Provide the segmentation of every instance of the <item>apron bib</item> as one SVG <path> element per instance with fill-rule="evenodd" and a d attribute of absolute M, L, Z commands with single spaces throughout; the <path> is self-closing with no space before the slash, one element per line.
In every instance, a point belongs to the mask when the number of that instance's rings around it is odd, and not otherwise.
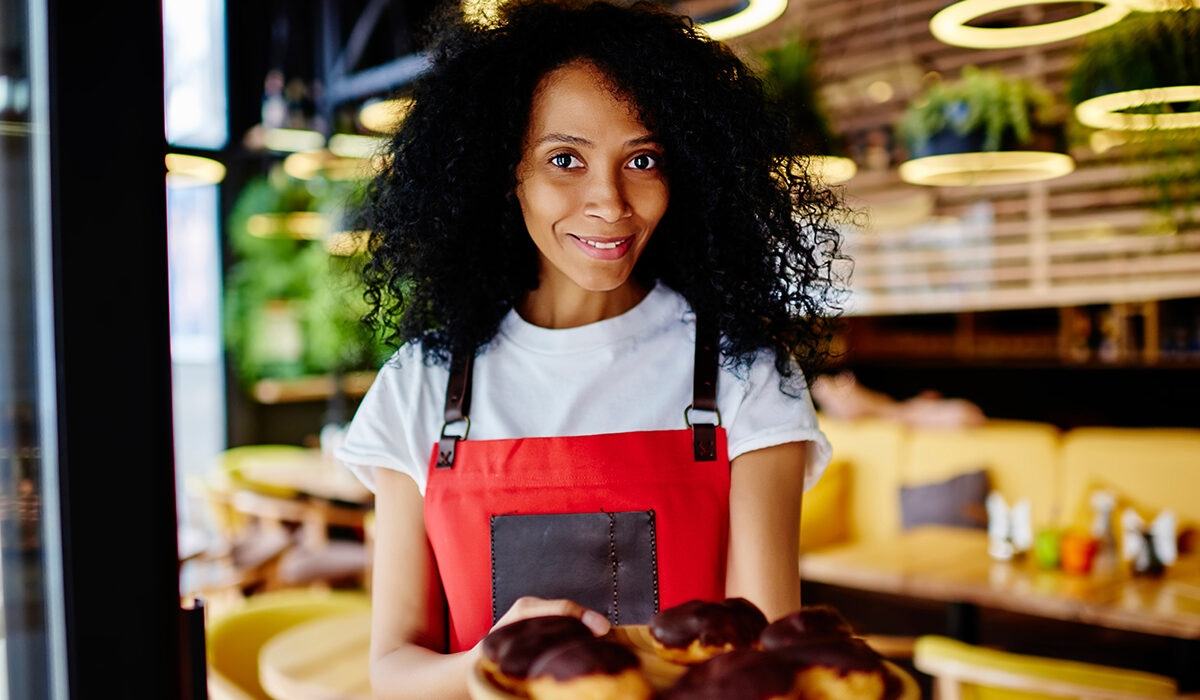
<path fill-rule="evenodd" d="M 728 541 L 730 470 L 725 432 L 716 409 L 717 347 L 715 325 L 702 324 L 697 317 L 693 404 L 681 409 L 681 429 L 552 437 L 470 440 L 468 416 L 473 353 L 457 353 L 452 361 L 442 435 L 431 452 L 424 508 L 425 525 L 447 599 L 449 653 L 473 647 L 519 597 L 566 598 L 606 615 L 612 624 L 645 624 L 654 613 L 695 598 L 723 599 Z M 692 423 L 692 409 L 715 413 L 716 423 Z M 458 422 L 466 425 L 462 435 L 449 435 L 447 429 Z"/>

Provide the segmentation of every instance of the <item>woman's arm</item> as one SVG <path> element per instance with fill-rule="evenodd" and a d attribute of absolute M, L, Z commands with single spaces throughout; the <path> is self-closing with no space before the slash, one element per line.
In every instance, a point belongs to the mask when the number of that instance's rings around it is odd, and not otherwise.
<path fill-rule="evenodd" d="M 799 522 L 808 444 L 803 442 L 792 442 L 744 453 L 733 460 L 731 468 L 730 517 L 730 539 L 726 583 L 727 596 L 747 598 L 761 608 L 771 621 L 800 608 L 800 583 L 798 565 Z"/>
<path fill-rule="evenodd" d="M 466 679 L 475 657 L 475 650 L 452 654 L 443 654 L 447 632 L 444 625 L 444 601 L 435 561 L 425 531 L 423 515 L 423 499 L 415 482 L 407 475 L 391 469 L 377 468 L 375 472 L 376 486 L 376 521 L 372 580 L 371 683 L 375 698 L 467 698 Z"/>
<path fill-rule="evenodd" d="M 466 680 L 479 653 L 479 644 L 464 653 L 444 654 L 447 631 L 444 624 L 444 599 L 436 564 L 424 529 L 423 499 L 413 479 L 394 470 L 376 468 L 376 514 L 370 662 L 371 685 L 375 699 L 420 698 L 467 698 Z M 605 617 L 568 600 L 521 597 L 495 624 L 493 629 L 524 618 L 546 615 L 569 615 L 581 618 L 598 636 L 607 633 L 610 625 Z"/>

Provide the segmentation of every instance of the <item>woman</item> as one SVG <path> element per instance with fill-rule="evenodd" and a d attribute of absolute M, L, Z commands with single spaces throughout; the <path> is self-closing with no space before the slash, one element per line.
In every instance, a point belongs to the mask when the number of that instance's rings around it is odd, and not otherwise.
<path fill-rule="evenodd" d="M 786 120 L 769 106 L 758 78 L 725 47 L 698 34 L 688 21 L 644 3 L 627 9 L 600 2 L 582 5 L 519 1 L 480 25 L 444 16 L 428 70 L 413 88 L 414 105 L 389 145 L 388 166 L 369 187 L 364 225 L 372 232 L 366 277 L 373 318 L 402 346 L 363 400 L 338 454 L 377 495 L 371 681 L 379 697 L 460 697 L 480 639 L 493 627 L 538 614 L 575 614 L 601 635 L 612 624 L 643 623 L 657 610 L 695 598 L 747 597 L 774 618 L 798 607 L 797 537 L 801 492 L 818 478 L 829 458 L 829 446 L 817 425 L 802 373 L 821 357 L 839 239 L 829 217 L 838 211 L 834 196 L 789 173 Z"/>

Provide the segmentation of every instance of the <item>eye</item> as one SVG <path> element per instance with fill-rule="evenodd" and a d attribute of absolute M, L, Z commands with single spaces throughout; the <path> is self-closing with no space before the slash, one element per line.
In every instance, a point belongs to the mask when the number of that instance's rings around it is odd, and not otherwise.
<path fill-rule="evenodd" d="M 651 169 L 658 166 L 658 156 L 650 153 L 644 153 L 636 156 L 630 162 L 634 165 L 635 169 L 644 170 Z"/>
<path fill-rule="evenodd" d="M 555 154 L 550 157 L 550 163 L 561 169 L 574 169 L 570 167 L 571 159 L 576 158 L 573 154 L 564 152 Z"/>

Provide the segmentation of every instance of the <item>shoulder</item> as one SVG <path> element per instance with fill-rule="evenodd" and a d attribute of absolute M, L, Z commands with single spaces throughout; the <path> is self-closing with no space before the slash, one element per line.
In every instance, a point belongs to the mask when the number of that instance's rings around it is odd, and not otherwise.
<path fill-rule="evenodd" d="M 414 341 L 405 344 L 395 351 L 380 367 L 372 389 L 377 386 L 388 393 L 399 393 L 410 394 L 415 390 L 426 385 L 444 384 L 448 376 L 448 369 L 440 364 L 426 357 L 419 341 Z"/>
<path fill-rule="evenodd" d="M 358 423 L 372 419 L 383 420 L 395 430 L 400 426 L 411 429 L 414 422 L 412 418 L 426 414 L 436 406 L 444 392 L 448 377 L 448 369 L 425 358 L 418 343 L 410 342 L 396 350 L 380 368 L 375 379 L 359 406 L 354 422 Z"/>

